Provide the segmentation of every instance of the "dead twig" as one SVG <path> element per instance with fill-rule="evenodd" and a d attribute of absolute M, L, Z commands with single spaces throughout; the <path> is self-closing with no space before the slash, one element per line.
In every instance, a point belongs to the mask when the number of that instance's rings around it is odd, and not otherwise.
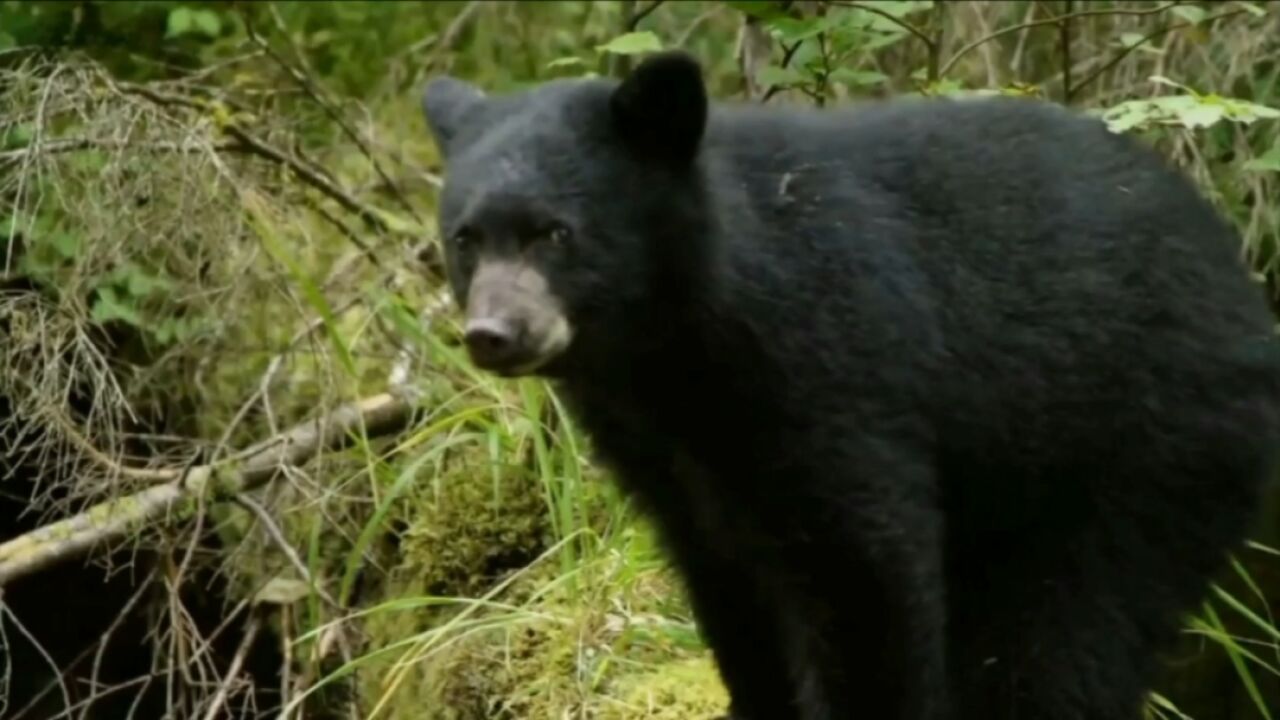
<path fill-rule="evenodd" d="M 89 149 L 95 149 L 116 151 L 159 152 L 184 154 L 189 153 L 205 153 L 211 148 L 221 151 L 234 151 L 240 146 L 236 143 L 227 142 L 213 144 L 189 142 L 145 142 L 113 141 L 89 138 L 70 138 L 44 142 L 40 144 L 0 152 L 0 164 L 16 162 L 33 155 L 66 153 Z"/>
<path fill-rule="evenodd" d="M 397 394 L 385 393 L 339 407 L 327 415 L 302 424 L 260 445 L 261 450 L 247 457 L 238 467 L 194 466 L 180 480 L 152 487 L 134 494 L 100 503 L 79 514 L 23 534 L 0 545 L 0 586 L 81 553 L 98 544 L 118 540 L 143 527 L 173 514 L 190 510 L 188 503 L 201 500 L 211 493 L 223 497 L 230 497 L 269 482 L 286 466 L 300 465 L 321 452 L 344 447 L 350 433 L 363 430 L 370 437 L 388 435 L 404 427 L 410 417 L 410 405 Z"/>
<path fill-rule="evenodd" d="M 31 633 L 3 600 L 3 594 L 0 592 L 0 625 L 4 624 L 6 616 L 18 631 L 32 646 L 40 657 L 46 662 L 56 678 L 57 684 L 61 692 L 65 708 L 69 710 L 73 707 L 70 691 L 62 672 L 53 658 L 35 636 Z"/>
<path fill-rule="evenodd" d="M 357 147 L 369 161 L 371 166 L 397 203 L 418 222 L 422 220 L 397 185 L 384 169 L 367 142 L 346 120 L 335 104 L 304 70 L 297 68 L 278 53 L 261 37 L 248 19 L 249 15 L 245 14 L 247 31 L 251 41 L 270 57 L 300 88 L 314 102 L 330 117 L 339 128 Z M 284 22 L 275 6 L 268 4 L 268 10 L 272 14 L 277 26 L 283 28 Z M 299 57 L 303 56 L 294 47 L 294 54 Z M 288 32 L 282 34 L 288 40 Z"/>
<path fill-rule="evenodd" d="M 1142 36 L 1139 40 L 1126 46 L 1084 78 L 1076 85 L 1073 91 L 1078 93 L 1118 64 L 1136 50 L 1152 40 L 1157 39 L 1173 31 L 1192 26 L 1195 23 L 1187 22 L 1173 24 L 1160 28 Z M 1239 9 L 1204 17 L 1199 23 L 1207 23 L 1229 18 L 1247 12 L 1242 9 Z"/>
<path fill-rule="evenodd" d="M 261 626 L 262 619 L 260 610 L 255 609 L 250 615 L 241 642 L 234 655 L 225 677 L 212 700 L 207 713 L 203 716 L 205 720 L 215 720 L 230 692 L 231 686 L 242 668 Z"/>
<path fill-rule="evenodd" d="M 642 9 L 634 13 L 627 23 L 627 28 L 628 32 L 635 31 L 641 22 L 665 3 L 665 0 L 654 0 Z"/>
<path fill-rule="evenodd" d="M 1160 14 L 1182 4 L 1182 0 L 1175 0 L 1152 8 L 1142 9 L 1115 8 L 1075 11 L 1056 16 L 1026 22 L 1002 28 L 968 43 L 955 52 L 939 70 L 938 77 L 943 77 L 967 54 L 982 45 L 1005 35 L 1036 27 L 1054 25 L 1081 18 L 1099 16 L 1143 16 Z"/>
<path fill-rule="evenodd" d="M 836 6 L 862 10 L 879 16 L 902 28 L 922 42 L 926 48 L 928 59 L 926 71 L 928 82 L 936 81 L 940 76 L 939 71 L 941 43 L 940 33 L 936 36 L 929 34 L 919 27 L 881 8 L 862 2 L 832 2 Z"/>
<path fill-rule="evenodd" d="M 277 524 L 268 511 L 251 497 L 244 493 L 240 493 L 235 498 L 235 502 L 250 511 L 263 526 L 264 530 L 293 566 L 305 583 L 315 591 L 319 597 L 332 607 L 336 609 L 340 608 L 339 603 L 322 587 L 315 582 L 313 577 L 297 552 L 287 540 Z"/>
<path fill-rule="evenodd" d="M 289 168 L 301 180 L 336 202 L 347 211 L 357 216 L 368 226 L 378 232 L 389 232 L 393 230 L 390 224 L 378 211 L 355 198 L 347 191 L 320 171 L 294 156 L 257 137 L 234 120 L 229 120 L 222 127 L 223 132 L 239 142 L 238 150 L 253 154 Z M 120 92 L 137 95 L 163 106 L 173 106 L 206 112 L 210 109 L 203 100 L 159 91 L 144 85 L 128 83 L 114 83 Z M 377 258 L 370 256 L 371 261 L 377 266 Z"/>

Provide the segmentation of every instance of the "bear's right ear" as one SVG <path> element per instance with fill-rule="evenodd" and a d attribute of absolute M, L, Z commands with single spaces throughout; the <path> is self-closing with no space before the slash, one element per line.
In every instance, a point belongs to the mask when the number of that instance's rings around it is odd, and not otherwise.
<path fill-rule="evenodd" d="M 435 139 L 440 152 L 444 156 L 449 156 L 451 142 L 464 123 L 465 117 L 485 100 L 485 94 L 478 87 L 451 76 L 441 76 L 429 81 L 422 94 L 421 104 L 428 127 Z"/>
<path fill-rule="evenodd" d="M 646 158 L 655 159 L 675 167 L 686 166 L 696 156 L 705 128 L 708 111 L 708 102 L 700 65 L 694 58 L 682 51 L 665 51 L 650 56 L 638 64 L 614 91 L 610 99 L 610 107 L 614 123 L 624 141 Z"/>

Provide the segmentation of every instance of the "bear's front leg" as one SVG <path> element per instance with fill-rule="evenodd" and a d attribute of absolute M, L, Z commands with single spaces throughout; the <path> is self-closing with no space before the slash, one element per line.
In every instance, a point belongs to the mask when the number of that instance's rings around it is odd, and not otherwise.
<path fill-rule="evenodd" d="M 824 458 L 803 474 L 813 479 L 795 514 L 797 536 L 805 539 L 793 546 L 785 580 L 779 584 L 787 658 L 798 691 L 801 720 L 843 720 L 854 716 L 890 720 L 944 720 L 950 717 L 946 644 L 946 603 L 943 558 L 943 522 L 928 453 L 913 450 L 910 445 L 878 440 L 848 444 L 848 453 L 838 450 L 811 456 Z"/>
<path fill-rule="evenodd" d="M 685 470 L 669 475 L 652 466 L 647 477 L 646 492 L 664 542 L 685 585 L 700 634 L 710 646 L 720 674 L 731 698 L 729 720 L 799 720 L 795 687 L 791 684 L 784 652 L 786 640 L 782 633 L 780 609 L 770 587 L 761 584 L 761 558 L 748 547 L 742 547 L 724 534 L 724 528 L 708 527 L 704 517 L 718 512 L 697 485 L 703 480 L 690 475 L 687 465 L 679 464 Z"/>
<path fill-rule="evenodd" d="M 776 598 L 762 595 L 756 556 L 708 529 L 705 520 L 708 511 L 706 492 L 692 487 L 701 481 L 689 475 L 691 468 L 665 439 L 646 432 L 644 427 L 621 423 L 616 404 L 593 402 L 594 397 L 577 398 L 578 411 L 594 432 L 600 456 L 615 471 L 621 484 L 639 500 L 647 515 L 655 521 L 659 535 L 686 587 L 699 631 L 711 649 L 721 677 L 731 699 L 730 720 L 800 720 L 784 654 Z"/>
<path fill-rule="evenodd" d="M 694 543 L 683 547 L 673 547 L 676 562 L 685 581 L 700 632 L 710 646 L 731 699 L 729 720 L 800 720 L 794 687 L 790 684 L 776 605 L 761 595 L 754 578 L 740 559 L 729 558 L 710 552 Z"/>

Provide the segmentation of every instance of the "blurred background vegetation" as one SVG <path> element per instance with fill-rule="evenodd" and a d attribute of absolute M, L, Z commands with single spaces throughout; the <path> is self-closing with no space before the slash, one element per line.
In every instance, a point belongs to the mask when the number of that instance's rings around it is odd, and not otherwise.
<path fill-rule="evenodd" d="M 649 529 L 591 461 L 590 447 L 549 387 L 535 380 L 499 382 L 472 371 L 457 348 L 457 323 L 440 275 L 432 213 L 442 170 L 417 106 L 424 80 L 446 71 L 503 92 L 555 77 L 620 74 L 642 52 L 681 46 L 702 59 L 713 94 L 736 101 L 824 105 L 913 94 L 1010 93 L 1070 104 L 1159 146 L 1242 228 L 1242 253 L 1275 298 L 1280 191 L 1280 5 L 1263 2 L 919 2 L 4 2 L 0 2 L 0 481 L 0 605 L 0 718 L 710 718 L 724 709 L 724 691 Z M 1279 509 L 1273 509 L 1195 615 L 1149 706 L 1152 717 L 1240 720 L 1280 718 Z M 88 553 L 17 577 L 16 536 L 121 496 L 130 504 L 195 467 L 214 469 L 206 492 L 194 493 Z M 249 447 L 346 404 L 388 393 L 411 411 L 392 435 L 357 423 L 347 446 L 248 482 L 233 481 Z"/>

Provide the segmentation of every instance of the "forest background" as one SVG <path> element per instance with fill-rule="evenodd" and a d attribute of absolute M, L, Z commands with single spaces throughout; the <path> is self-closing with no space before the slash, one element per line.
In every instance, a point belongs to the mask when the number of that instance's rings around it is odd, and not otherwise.
<path fill-rule="evenodd" d="M 458 348 L 458 320 L 443 286 L 433 216 L 442 169 L 418 108 L 423 82 L 447 71 L 501 93 L 556 77 L 620 74 L 644 52 L 681 46 L 702 60 L 714 96 L 751 102 L 827 105 L 915 94 L 1010 93 L 1072 105 L 1153 144 L 1186 171 L 1243 232 L 1242 254 L 1275 299 L 1280 221 L 1280 4 L 1261 2 L 673 2 L 22 2 L 0 1 L 0 626 L 0 718 L 626 718 L 707 718 L 724 709 L 724 690 L 649 528 L 591 460 L 590 443 L 540 380 L 499 381 L 472 370 Z M 1258 720 L 1280 717 L 1280 502 L 1195 613 L 1148 706 L 1152 717 Z"/>

